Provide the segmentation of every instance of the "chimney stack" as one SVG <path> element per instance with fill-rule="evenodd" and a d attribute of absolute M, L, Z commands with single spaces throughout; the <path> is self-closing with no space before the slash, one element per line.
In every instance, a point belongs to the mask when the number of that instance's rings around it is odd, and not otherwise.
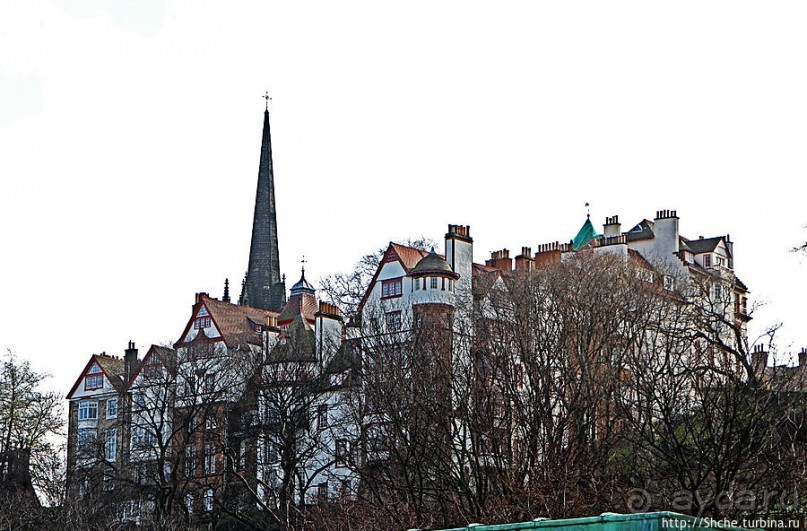
<path fill-rule="evenodd" d="M 764 375 L 765 369 L 767 367 L 768 353 L 762 344 L 759 344 L 754 346 L 751 356 L 752 358 L 751 362 L 755 373 L 759 376 Z"/>
<path fill-rule="evenodd" d="M 509 255 L 509 250 L 505 248 L 501 250 L 492 252 L 490 259 L 485 262 L 487 266 L 498 269 L 504 272 L 508 272 L 512 271 L 512 260 Z"/>
<path fill-rule="evenodd" d="M 460 275 L 456 285 L 458 294 L 465 297 L 469 297 L 472 292 L 473 248 L 473 240 L 470 234 L 470 226 L 449 224 L 447 233 L 445 235 L 445 259 L 455 273 Z"/>
<path fill-rule="evenodd" d="M 656 212 L 656 217 L 654 221 L 654 251 L 658 259 L 663 260 L 670 264 L 678 265 L 678 259 L 677 254 L 679 250 L 679 219 L 675 210 L 661 210 Z"/>
<path fill-rule="evenodd" d="M 265 326 L 270 329 L 276 329 L 277 327 L 277 315 L 267 315 L 266 318 Z"/>
<path fill-rule="evenodd" d="M 617 236 L 621 234 L 621 225 L 618 219 L 618 215 L 614 215 L 606 218 L 606 222 L 603 226 L 603 236 L 608 237 Z"/>
<path fill-rule="evenodd" d="M 521 250 L 521 254 L 515 257 L 515 269 L 519 271 L 530 271 L 534 269 L 534 260 L 532 256 L 532 251 L 530 247 L 523 246 Z"/>
<path fill-rule="evenodd" d="M 803 370 L 807 370 L 807 357 L 807 348 L 802 347 L 798 355 L 799 368 L 800 366 Z"/>
<path fill-rule="evenodd" d="M 125 351 L 124 360 L 124 372 L 126 381 L 127 383 L 134 374 L 138 360 L 138 350 L 135 346 L 134 342 L 130 340 L 128 343 L 128 347 Z"/>
<path fill-rule="evenodd" d="M 198 304 L 200 301 L 202 297 L 204 297 L 209 298 L 209 294 L 206 292 L 197 292 L 195 295 L 195 304 Z"/>

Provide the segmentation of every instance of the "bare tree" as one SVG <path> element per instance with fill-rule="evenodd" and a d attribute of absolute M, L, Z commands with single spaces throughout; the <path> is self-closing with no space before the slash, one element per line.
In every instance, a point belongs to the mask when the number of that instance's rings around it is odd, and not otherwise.
<path fill-rule="evenodd" d="M 53 472 L 60 467 L 54 465 L 54 456 L 60 455 L 54 441 L 54 436 L 62 435 L 64 427 L 61 415 L 61 397 L 54 393 L 42 391 L 41 386 L 47 375 L 33 371 L 27 361 L 20 360 L 9 350 L 0 366 L 0 489 L 7 494 L 16 493 L 29 496 L 36 501 L 35 489 L 52 487 Z"/>
<path fill-rule="evenodd" d="M 327 368 L 329 360 L 320 358 L 313 332 L 298 318 L 277 338 L 267 345 L 266 359 L 254 374 L 241 417 L 241 450 L 232 445 L 229 461 L 230 474 L 239 484 L 240 502 L 231 514 L 235 519 L 255 529 L 305 529 L 309 524 L 311 506 L 328 502 L 329 490 L 325 484 L 331 477 L 331 468 L 337 464 L 336 446 L 340 436 L 342 419 L 338 413 L 340 405 L 332 393 Z M 244 460 L 247 453 L 255 457 L 250 464 Z M 332 352 L 336 350 L 334 345 L 321 350 Z"/>

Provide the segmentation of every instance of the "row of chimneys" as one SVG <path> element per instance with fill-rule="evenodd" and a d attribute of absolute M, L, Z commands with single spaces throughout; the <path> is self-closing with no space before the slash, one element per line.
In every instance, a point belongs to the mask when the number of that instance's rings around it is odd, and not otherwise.
<path fill-rule="evenodd" d="M 763 372 L 767 365 L 768 357 L 768 352 L 763 344 L 758 344 L 753 347 L 751 355 L 752 359 L 752 365 L 757 373 Z M 807 348 L 802 347 L 798 355 L 798 365 L 801 369 L 807 367 Z"/>
<path fill-rule="evenodd" d="M 572 246 L 565 243 L 561 245 L 558 241 L 539 245 L 536 252 L 533 257 L 531 248 L 524 246 L 520 255 L 515 257 L 515 270 L 519 271 L 524 270 L 528 271 L 534 269 L 536 263 L 541 264 L 559 259 L 560 253 L 572 250 Z M 491 252 L 491 258 L 485 261 L 487 266 L 508 272 L 513 270 L 513 261 L 509 258 L 509 249 L 504 249 Z M 598 246 L 602 246 L 626 244 L 626 235 L 608 236 L 609 237 L 600 236 L 598 239 Z"/>

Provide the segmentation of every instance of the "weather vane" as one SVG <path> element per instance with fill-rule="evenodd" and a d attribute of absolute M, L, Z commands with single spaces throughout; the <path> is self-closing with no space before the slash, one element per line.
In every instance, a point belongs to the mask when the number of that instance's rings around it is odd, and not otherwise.
<path fill-rule="evenodd" d="M 587 209 L 587 218 L 590 218 L 590 205 L 588 201 L 587 203 L 586 201 L 585 206 Z"/>
<path fill-rule="evenodd" d="M 304 253 L 301 260 L 302 267 L 302 271 L 304 274 L 305 269 L 305 265 L 307 262 L 305 258 L 305 257 Z"/>
<path fill-rule="evenodd" d="M 266 109 L 268 112 L 268 103 L 272 98 L 269 96 L 268 91 L 266 91 L 264 96 L 261 97 L 266 100 Z"/>

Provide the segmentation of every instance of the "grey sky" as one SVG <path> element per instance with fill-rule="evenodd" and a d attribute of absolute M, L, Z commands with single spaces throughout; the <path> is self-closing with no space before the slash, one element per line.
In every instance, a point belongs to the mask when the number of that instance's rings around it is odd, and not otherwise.
<path fill-rule="evenodd" d="M 225 276 L 238 291 L 246 265 L 259 152 L 264 90 L 270 90 L 282 269 L 293 283 L 304 252 L 310 278 L 349 267 L 361 254 L 400 237 L 426 235 L 440 241 L 448 223 L 471 224 L 477 262 L 493 250 L 570 239 L 584 221 L 587 200 L 598 230 L 607 215 L 619 214 L 624 229 L 661 209 L 677 209 L 685 236 L 730 234 L 736 243 L 736 269 L 755 299 L 769 303 L 753 320 L 752 333 L 782 320 L 784 349 L 807 345 L 804 277 L 807 259 L 788 250 L 805 239 L 804 181 L 807 170 L 807 4 L 800 2 L 405 2 L 253 2 L 27 1 L 0 5 L 0 343 L 54 374 L 53 387 L 66 392 L 93 351 L 120 355 L 130 338 L 140 346 L 178 339 L 197 290 L 220 296 Z"/>

